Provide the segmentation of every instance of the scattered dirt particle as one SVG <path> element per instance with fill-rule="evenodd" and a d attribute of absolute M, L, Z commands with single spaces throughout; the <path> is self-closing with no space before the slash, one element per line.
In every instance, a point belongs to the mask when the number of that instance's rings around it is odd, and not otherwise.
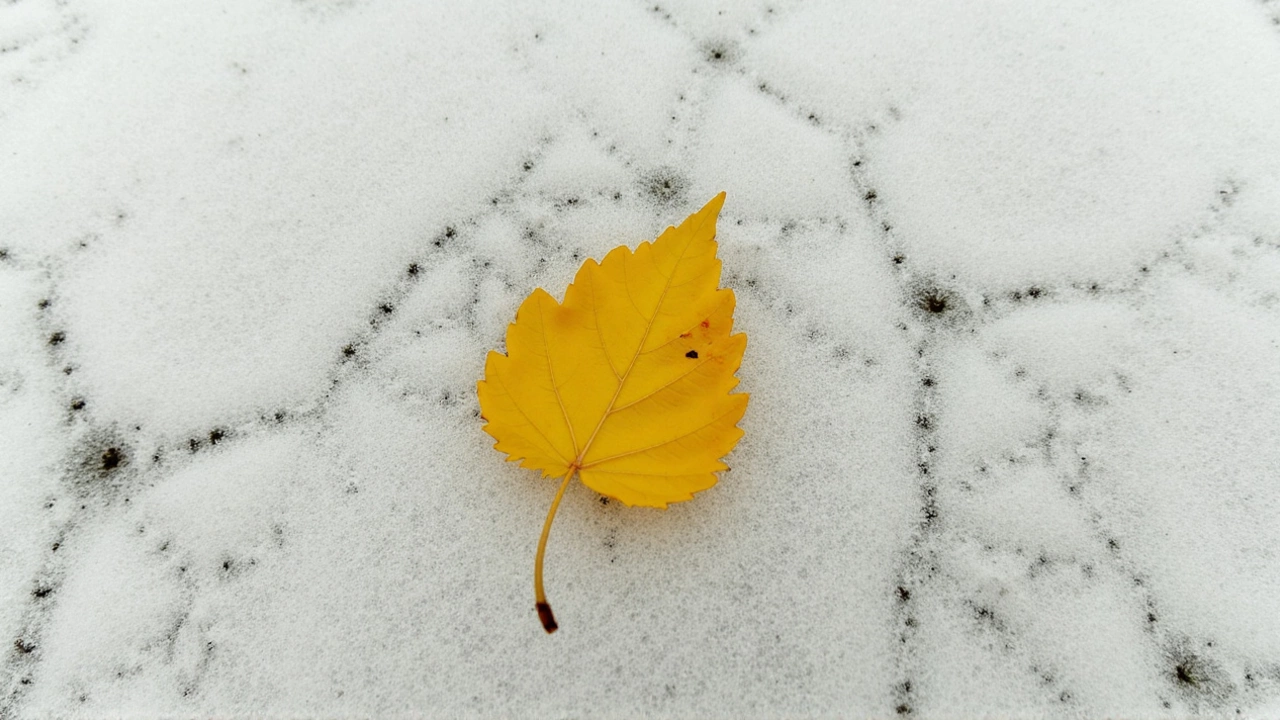
<path fill-rule="evenodd" d="M 948 311 L 951 302 L 949 294 L 938 288 L 928 288 L 920 292 L 917 299 L 917 304 L 919 308 L 931 314 L 938 315 L 944 314 Z"/>
<path fill-rule="evenodd" d="M 678 203 L 684 196 L 690 183 L 674 170 L 670 168 L 660 168 L 642 178 L 642 188 L 647 196 L 658 204 L 667 205 Z"/>
<path fill-rule="evenodd" d="M 112 471 L 125 464 L 127 459 L 123 452 L 118 447 L 109 447 L 101 454 L 101 469 L 106 472 Z"/>

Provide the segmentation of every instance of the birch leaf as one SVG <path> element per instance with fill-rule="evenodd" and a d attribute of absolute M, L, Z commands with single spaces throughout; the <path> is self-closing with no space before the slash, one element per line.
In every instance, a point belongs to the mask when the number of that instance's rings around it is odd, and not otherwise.
<path fill-rule="evenodd" d="M 723 192 L 682 223 L 632 251 L 624 246 L 610 251 L 601 262 L 586 260 L 567 289 L 562 304 L 539 287 L 522 303 L 507 331 L 505 355 L 491 350 L 477 390 L 486 431 L 496 439 L 495 448 L 523 466 L 562 480 L 544 526 L 535 563 L 536 608 L 548 633 L 557 628 L 542 588 L 542 560 L 552 520 L 566 489 L 575 475 L 592 490 L 630 505 L 663 508 L 713 486 L 726 466 L 721 460 L 743 435 L 737 424 L 747 407 L 748 395 L 734 392 L 747 336 L 732 331 L 735 297 L 731 290 L 719 288 L 721 265 L 716 256 L 716 220 L 725 197 Z"/>

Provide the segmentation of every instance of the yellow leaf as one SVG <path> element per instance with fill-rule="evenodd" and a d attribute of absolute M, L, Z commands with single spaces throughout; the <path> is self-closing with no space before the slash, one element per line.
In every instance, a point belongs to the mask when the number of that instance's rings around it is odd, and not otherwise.
<path fill-rule="evenodd" d="M 736 425 L 745 411 L 748 395 L 731 393 L 746 344 L 746 335 L 732 333 L 735 298 L 731 290 L 718 288 L 721 265 L 716 257 L 715 226 L 725 196 L 723 192 L 676 228 L 668 228 L 653 242 L 642 243 L 634 252 L 624 246 L 613 249 L 600 264 L 590 258 L 582 265 L 561 304 L 539 287 L 523 302 L 507 332 L 507 355 L 490 351 L 478 393 L 486 431 L 496 439 L 495 448 L 547 477 L 563 478 L 544 526 L 535 566 L 537 608 L 549 633 L 557 627 L 542 590 L 541 566 L 551 522 L 565 490 L 575 473 L 590 489 L 628 504 L 665 508 L 717 483 L 715 473 L 728 468 L 721 460 L 743 435 Z"/>

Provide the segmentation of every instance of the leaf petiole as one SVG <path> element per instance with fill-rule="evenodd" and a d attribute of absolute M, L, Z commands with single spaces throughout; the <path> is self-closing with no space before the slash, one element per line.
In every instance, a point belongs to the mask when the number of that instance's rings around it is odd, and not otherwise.
<path fill-rule="evenodd" d="M 546 547 L 553 521 L 565 492 L 570 482 L 579 469 L 576 465 L 571 466 L 558 490 L 552 503 L 545 521 L 539 541 L 536 554 L 534 577 L 536 609 L 545 631 L 549 634 L 557 630 L 558 626 L 546 597 L 543 585 L 543 564 Z"/>

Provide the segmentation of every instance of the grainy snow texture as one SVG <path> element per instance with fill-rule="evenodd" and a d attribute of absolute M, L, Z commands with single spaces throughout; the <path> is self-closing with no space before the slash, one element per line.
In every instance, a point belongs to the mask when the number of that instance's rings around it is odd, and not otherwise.
<path fill-rule="evenodd" d="M 1275 0 L 996 2 L 415 2 L 408 0 L 232 0 L 216 3 L 9 0 L 0 18 L 0 718 L 98 716 L 756 717 L 1280 717 L 1280 6 Z M 556 484 L 501 461 L 479 420 L 474 386 L 521 300 L 537 285 L 559 296 L 583 259 L 652 237 L 726 189 L 720 236 L 725 284 L 738 292 L 737 327 L 751 336 L 739 386 L 753 397 L 720 485 L 665 512 L 620 507 L 573 486 L 549 544 L 546 583 L 562 629 L 546 637 L 532 612 L 533 547 Z"/>

